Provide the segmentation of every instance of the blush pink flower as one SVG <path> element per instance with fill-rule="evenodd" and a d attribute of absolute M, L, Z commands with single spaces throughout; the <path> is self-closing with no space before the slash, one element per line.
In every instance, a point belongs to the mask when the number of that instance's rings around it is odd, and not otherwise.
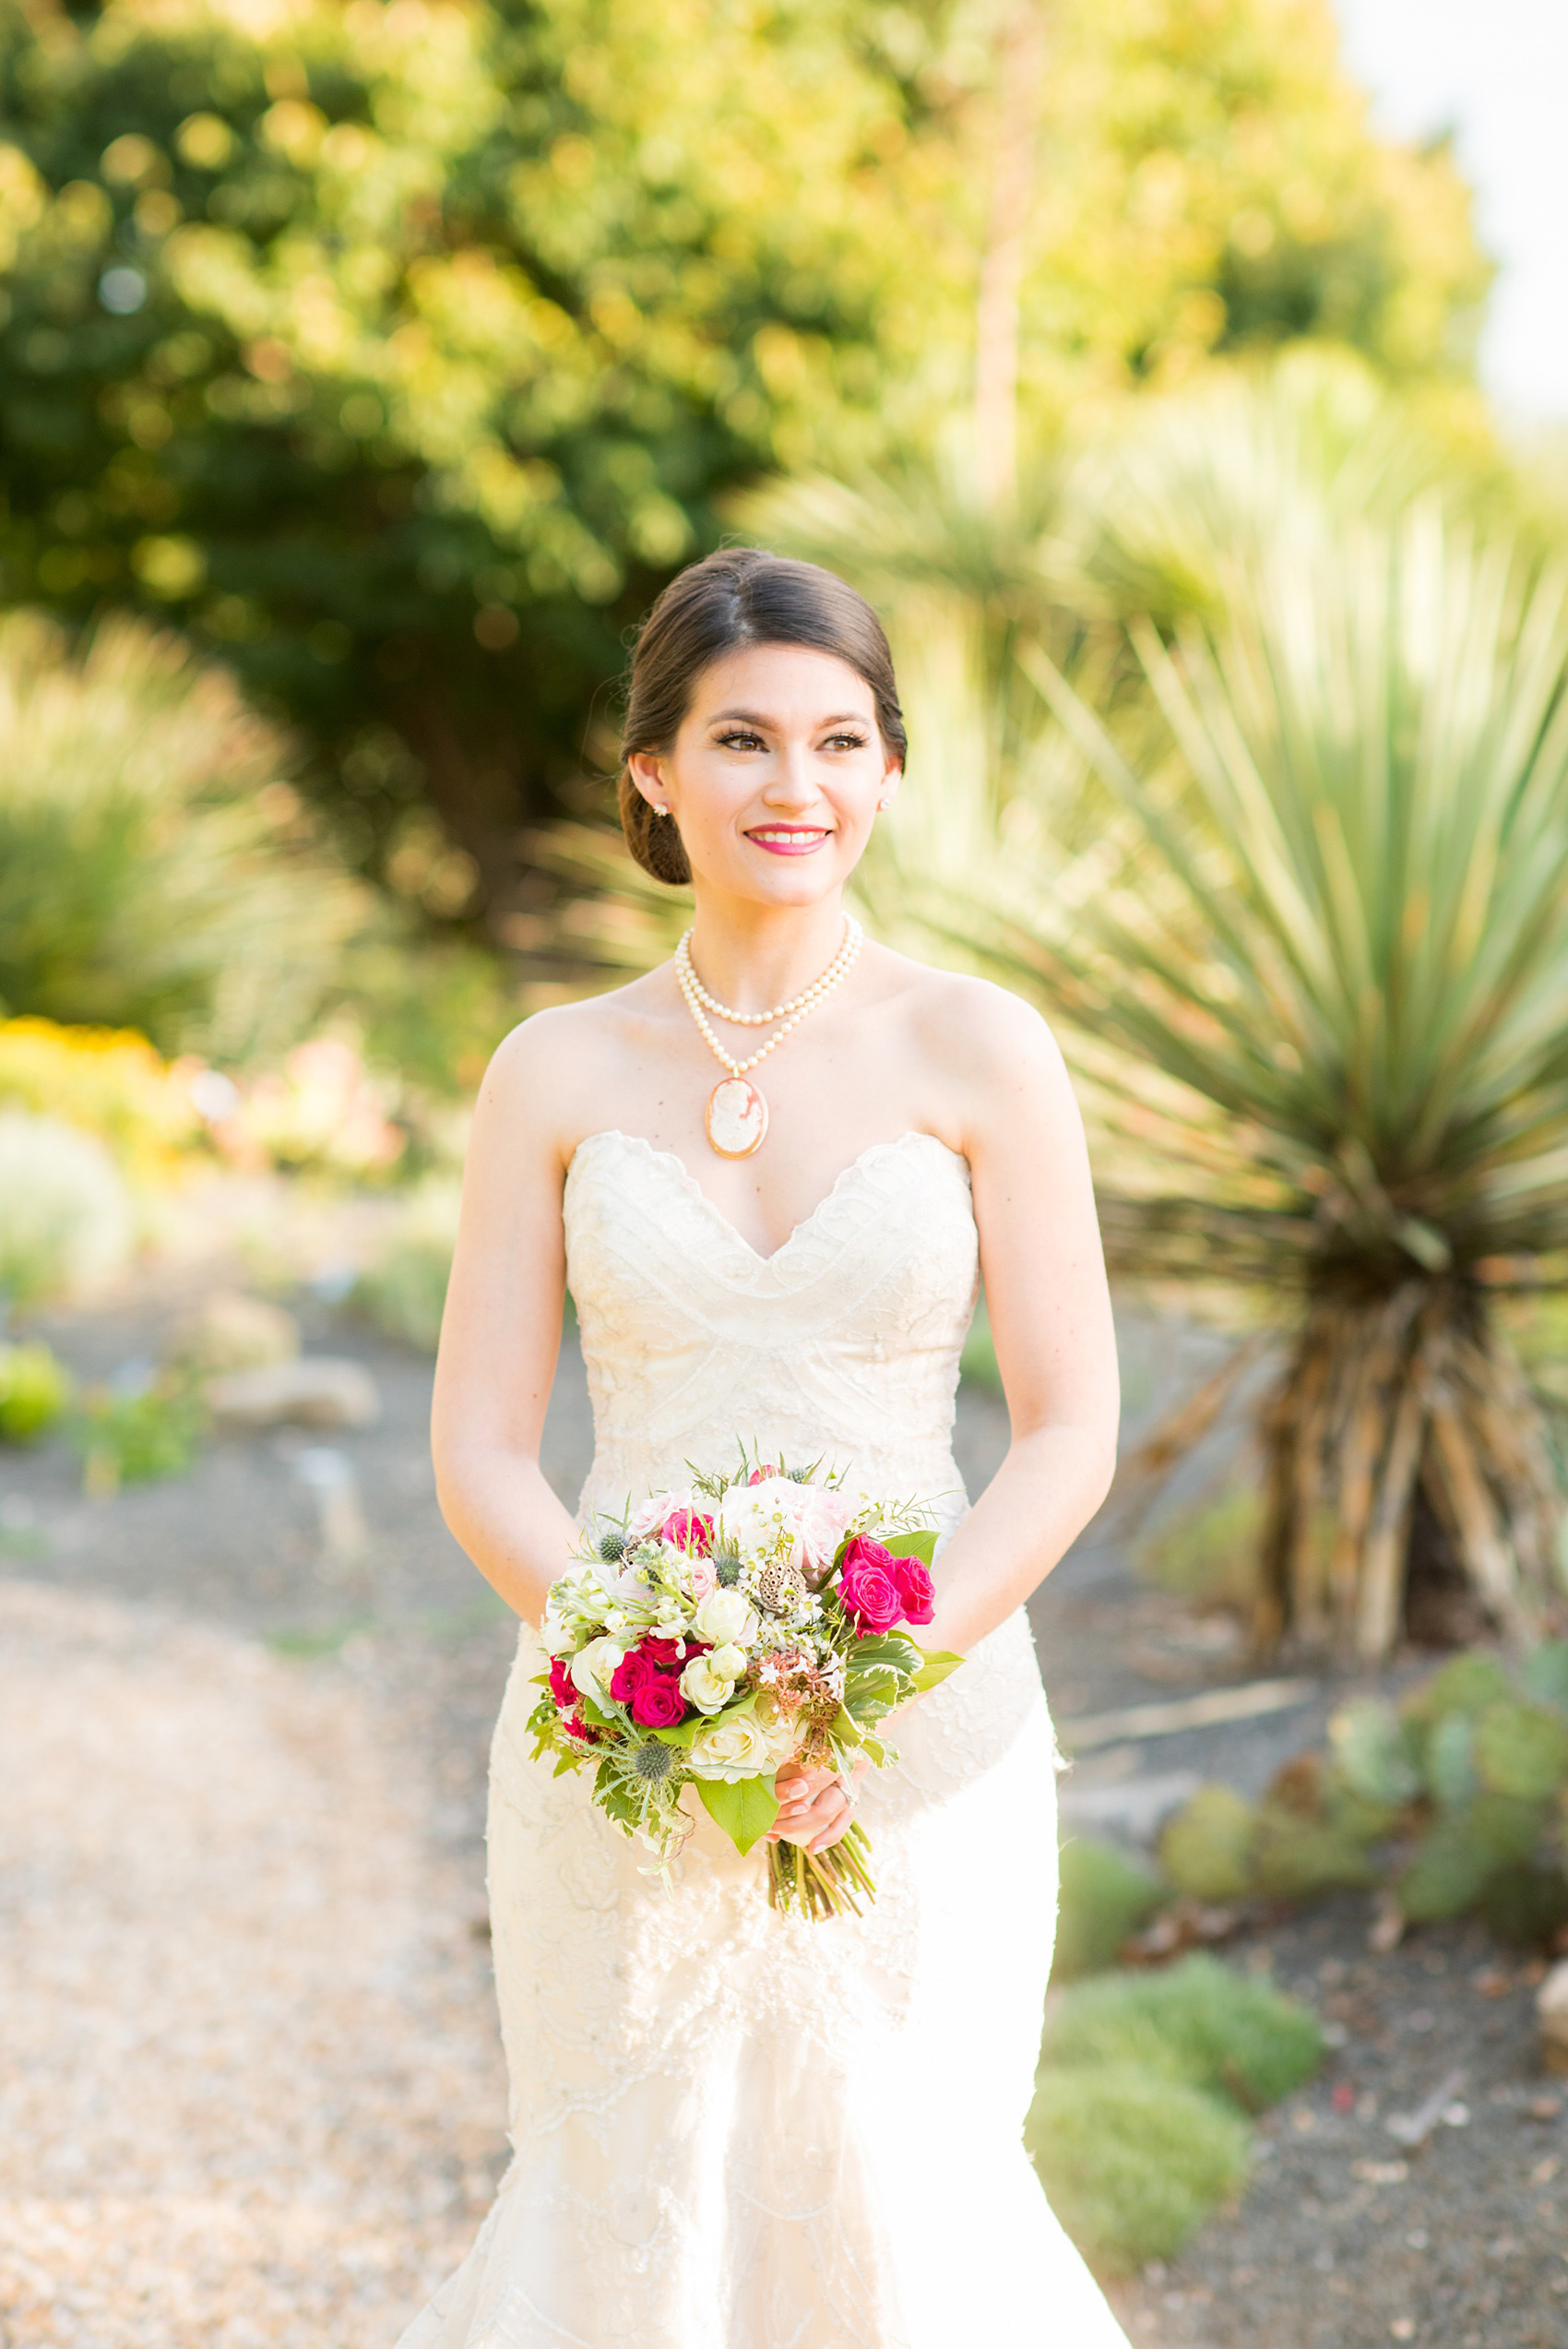
<path fill-rule="evenodd" d="M 896 1572 L 898 1563 L 882 1544 L 862 1534 L 849 1544 L 842 1564 L 838 1590 L 841 1602 L 856 1619 L 857 1635 L 861 1638 L 887 1631 L 902 1617 L 904 1604 Z"/>
<path fill-rule="evenodd" d="M 718 1587 L 717 1575 L 712 1564 L 706 1558 L 694 1557 L 685 1570 L 684 1580 L 689 1595 L 695 1604 L 698 1604 Z"/>

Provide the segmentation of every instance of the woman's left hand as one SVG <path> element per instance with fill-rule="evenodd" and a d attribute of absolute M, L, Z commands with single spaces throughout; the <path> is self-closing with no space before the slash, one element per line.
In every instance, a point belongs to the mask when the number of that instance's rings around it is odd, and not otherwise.
<path fill-rule="evenodd" d="M 836 1771 L 821 1767 L 805 1768 L 796 1761 L 784 1764 L 777 1774 L 775 1790 L 780 1804 L 779 1813 L 766 1837 L 769 1842 L 789 1841 L 816 1854 L 832 1847 L 847 1833 L 854 1819 L 854 1791 L 869 1764 L 862 1754 L 849 1771 Z"/>

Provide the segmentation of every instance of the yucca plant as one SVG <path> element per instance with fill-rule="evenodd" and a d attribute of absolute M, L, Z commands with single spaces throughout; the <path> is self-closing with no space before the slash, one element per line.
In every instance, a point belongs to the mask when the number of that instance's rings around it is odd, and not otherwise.
<path fill-rule="evenodd" d="M 906 876 L 931 927 L 1063 1017 L 1105 1139 L 1105 1224 L 1114 1257 L 1134 1271 L 1215 1278 L 1272 1291 L 1290 1306 L 1289 1363 L 1264 1413 L 1268 1471 L 1257 1633 L 1380 1656 L 1397 1636 L 1414 1504 L 1423 1491 L 1487 1609 L 1509 1632 L 1527 1636 L 1557 1604 L 1560 1503 L 1540 1413 L 1499 1327 L 1496 1302 L 1510 1290 L 1568 1281 L 1568 572 L 1528 564 L 1506 541 L 1475 541 L 1420 505 L 1396 526 L 1257 561 L 1251 595 L 1166 638 L 1146 622 L 1131 629 L 1159 729 L 1134 767 L 1086 698 L 1039 653 L 1025 655 L 1043 699 L 1107 794 L 1100 838 L 1058 871 L 1049 869 L 1046 812 L 956 879 Z"/>
<path fill-rule="evenodd" d="M 227 673 L 200 662 L 183 640 L 130 616 L 109 616 L 79 646 L 42 616 L 18 612 L 0 622 L 0 1007 L 59 1021 L 138 1028 L 168 1053 L 193 1048 L 232 1059 L 289 1039 L 311 1015 L 330 978 L 339 945 L 362 914 L 355 888 L 315 845 L 301 801 L 288 781 L 289 748 L 276 729 L 247 707 Z"/>

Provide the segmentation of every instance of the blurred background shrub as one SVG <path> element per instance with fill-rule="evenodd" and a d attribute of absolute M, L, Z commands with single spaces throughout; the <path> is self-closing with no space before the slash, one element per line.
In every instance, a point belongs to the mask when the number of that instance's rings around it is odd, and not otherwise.
<path fill-rule="evenodd" d="M 0 1297 L 18 1306 L 51 1296 L 81 1293 L 120 1270 L 128 1259 L 135 1239 L 135 1217 L 129 1191 L 113 1158 L 101 1141 L 56 1119 L 0 1106 Z"/>

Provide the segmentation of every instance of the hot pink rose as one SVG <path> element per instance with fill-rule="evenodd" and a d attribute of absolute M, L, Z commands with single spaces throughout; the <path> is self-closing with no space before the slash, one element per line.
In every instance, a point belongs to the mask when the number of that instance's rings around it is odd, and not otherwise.
<path fill-rule="evenodd" d="M 934 1589 L 930 1572 L 917 1557 L 895 1556 L 892 1560 L 892 1570 L 899 1591 L 904 1619 L 913 1625 L 927 1625 L 932 1620 L 934 1609 Z"/>
<path fill-rule="evenodd" d="M 662 1670 L 679 1672 L 684 1662 L 708 1651 L 705 1644 L 695 1640 L 680 1640 L 650 1635 L 644 1639 L 637 1652 L 649 1660 Z"/>
<path fill-rule="evenodd" d="M 601 1741 L 603 1734 L 600 1729 L 586 1723 L 580 1716 L 574 1715 L 564 1720 L 563 1725 L 567 1735 L 578 1742 L 592 1744 Z"/>
<path fill-rule="evenodd" d="M 898 1564 L 882 1544 L 863 1534 L 849 1544 L 842 1562 L 838 1590 L 843 1604 L 857 1619 L 857 1633 L 861 1637 L 885 1632 L 902 1617 L 903 1602 L 896 1572 Z"/>
<path fill-rule="evenodd" d="M 667 1674 L 652 1673 L 639 1687 L 633 1698 L 631 1709 L 634 1720 L 642 1725 L 653 1728 L 673 1727 L 684 1719 L 687 1708 L 677 1681 Z"/>
<path fill-rule="evenodd" d="M 688 1506 L 671 1511 L 659 1529 L 661 1538 L 666 1542 L 704 1557 L 711 1551 L 713 1540 L 713 1525 L 711 1518 L 698 1513 Z"/>
<path fill-rule="evenodd" d="M 570 1678 L 566 1664 L 562 1658 L 552 1658 L 549 1674 L 551 1693 L 558 1707 L 564 1711 L 575 1710 L 577 1692 Z"/>
<path fill-rule="evenodd" d="M 624 1705 L 632 1704 L 638 1691 L 647 1680 L 655 1675 L 656 1664 L 642 1649 L 630 1651 L 611 1677 L 610 1693 L 616 1702 Z"/>

